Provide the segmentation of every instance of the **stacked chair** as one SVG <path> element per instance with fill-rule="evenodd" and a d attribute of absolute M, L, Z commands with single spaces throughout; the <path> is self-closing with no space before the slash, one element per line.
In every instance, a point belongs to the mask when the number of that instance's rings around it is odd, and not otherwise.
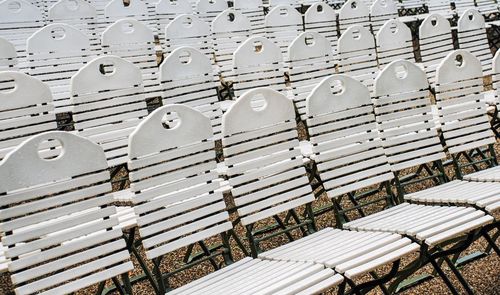
<path fill-rule="evenodd" d="M 0 70 L 16 70 L 18 69 L 17 60 L 17 54 L 16 49 L 12 43 L 5 39 L 0 37 Z"/>
<path fill-rule="evenodd" d="M 379 68 L 382 69 L 394 60 L 403 59 L 415 62 L 415 57 L 413 49 L 413 43 L 410 29 L 403 23 L 394 19 L 386 22 L 379 30 L 376 36 L 377 55 Z"/>
<path fill-rule="evenodd" d="M 192 14 L 193 10 L 191 4 L 188 0 L 180 0 L 176 1 L 164 0 L 160 0 L 156 5 L 156 9 L 155 9 L 157 21 L 157 28 L 156 32 L 160 41 L 163 43 L 165 39 L 165 34 L 166 26 L 179 15 L 184 14 Z"/>
<path fill-rule="evenodd" d="M 304 16 L 304 26 L 306 31 L 312 31 L 317 32 L 323 35 L 330 43 L 331 48 L 335 51 L 337 47 L 338 36 L 337 35 L 337 15 L 335 11 L 330 6 L 320 2 L 312 5 L 308 8 Z"/>
<path fill-rule="evenodd" d="M 222 12 L 228 8 L 228 5 L 227 1 L 217 0 L 199 0 L 196 5 L 195 11 L 198 17 L 203 21 L 209 24 L 211 24 L 214 19 Z"/>
<path fill-rule="evenodd" d="M 338 13 L 339 29 L 341 35 L 350 27 L 354 25 L 358 25 L 363 27 L 371 31 L 370 16 L 369 8 L 365 5 L 363 1 L 353 0 L 347 0 L 342 6 Z"/>
<path fill-rule="evenodd" d="M 265 29 L 267 38 L 279 46 L 284 56 L 289 45 L 303 30 L 303 23 L 301 14 L 291 6 L 281 5 L 277 5 L 266 15 L 265 22 Z"/>
<path fill-rule="evenodd" d="M 119 0 L 112 0 L 106 5 L 104 13 L 105 19 L 106 24 L 110 25 L 118 20 L 125 18 L 133 18 L 141 22 L 146 25 L 152 30 L 154 31 L 156 27 L 156 22 L 155 15 L 151 15 L 149 11 L 146 3 L 142 1 L 134 0 L 130 1 L 127 7 L 124 2 Z"/>
<path fill-rule="evenodd" d="M 398 19 L 398 12 L 396 4 L 393 0 L 379 0 L 374 2 L 370 8 L 370 20 L 373 33 L 375 36 L 381 27 L 389 20 Z"/>
<path fill-rule="evenodd" d="M 265 31 L 265 17 L 263 4 L 263 0 L 233 0 L 233 6 L 235 10 L 240 12 L 248 18 L 251 24 L 252 35 L 256 36 L 260 36 L 264 35 Z"/>

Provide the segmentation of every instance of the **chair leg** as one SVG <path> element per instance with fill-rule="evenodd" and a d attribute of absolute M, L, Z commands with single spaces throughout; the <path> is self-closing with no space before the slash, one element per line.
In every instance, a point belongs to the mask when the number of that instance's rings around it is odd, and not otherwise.
<path fill-rule="evenodd" d="M 126 273 L 121 275 L 124 286 L 124 288 L 127 294 L 132 295 L 133 293 L 132 287 L 128 273 Z"/>
<path fill-rule="evenodd" d="M 500 250 L 498 246 L 496 245 L 496 241 L 500 235 L 500 230 L 498 230 L 498 232 L 494 235 L 493 239 L 488 233 L 489 232 L 483 232 L 483 236 L 486 240 L 488 243 L 487 253 L 492 249 L 495 251 L 498 256 L 500 256 Z"/>
<path fill-rule="evenodd" d="M 118 279 L 119 278 L 113 277 L 112 280 L 115 286 L 120 294 L 121 295 L 127 295 L 127 293 L 124 289 L 121 283 Z"/>
<path fill-rule="evenodd" d="M 440 266 L 434 259 L 430 259 L 430 262 L 436 271 L 438 275 L 442 278 L 444 282 L 453 295 L 457 295 L 459 294 L 458 292 L 449 279 L 444 272 Z"/>

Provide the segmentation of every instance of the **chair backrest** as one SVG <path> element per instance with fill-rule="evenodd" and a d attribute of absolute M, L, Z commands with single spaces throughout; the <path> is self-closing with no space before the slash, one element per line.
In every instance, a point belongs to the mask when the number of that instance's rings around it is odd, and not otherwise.
<path fill-rule="evenodd" d="M 371 30 L 369 9 L 363 1 L 357 0 L 347 0 L 342 6 L 338 13 L 339 29 L 341 36 L 350 26 L 357 25 L 362 26 L 368 30 Z"/>
<path fill-rule="evenodd" d="M 59 0 L 48 10 L 48 20 L 52 23 L 64 23 L 72 26 L 82 31 L 85 35 L 89 37 L 90 45 L 92 51 L 100 51 L 101 48 L 100 43 L 100 32 L 97 31 L 97 16 L 95 8 L 88 2 L 83 0 Z"/>
<path fill-rule="evenodd" d="M 475 1 L 477 8 L 481 14 L 486 15 L 499 12 L 499 8 L 495 0 L 475 0 Z"/>
<path fill-rule="evenodd" d="M 158 20 L 157 25 L 157 29 L 156 33 L 158 36 L 161 43 L 164 44 L 166 26 L 179 15 L 184 14 L 193 14 L 193 10 L 191 4 L 188 0 L 178 0 L 174 1 L 168 0 L 160 0 L 156 5 L 156 17 Z"/>
<path fill-rule="evenodd" d="M 232 228 L 220 188 L 220 181 L 216 172 L 215 147 L 210 121 L 207 117 L 187 106 L 179 105 L 168 105 L 155 110 L 134 130 L 129 139 L 129 158 L 128 165 L 135 212 L 138 216 L 138 222 L 143 245 L 148 259 L 152 259 L 226 231 Z"/>
<path fill-rule="evenodd" d="M 233 0 L 233 6 L 235 10 L 240 12 L 248 18 L 251 24 L 252 31 L 252 35 L 255 36 L 259 35 L 263 36 L 265 32 L 265 24 L 264 5 L 262 0 Z"/>
<path fill-rule="evenodd" d="M 394 177 L 383 149 L 381 140 L 378 133 L 373 107 L 368 89 L 358 81 L 346 75 L 331 75 L 318 84 L 307 98 L 307 124 L 311 142 L 313 146 L 314 159 L 325 189 L 330 198 L 338 197 L 343 195 L 369 186 L 387 181 Z"/>
<path fill-rule="evenodd" d="M 428 8 L 429 13 L 432 14 L 438 14 L 447 19 L 448 19 L 452 18 L 454 13 L 453 12 L 451 8 L 451 1 L 449 0 L 429 0 L 431 1 L 426 1 L 426 4 Z"/>
<path fill-rule="evenodd" d="M 470 9 L 476 9 L 475 2 L 475 0 L 454 0 L 455 12 L 459 17 L 463 15 L 464 12 Z"/>
<path fill-rule="evenodd" d="M 306 120 L 306 98 L 314 87 L 326 77 L 335 73 L 335 62 L 330 44 L 327 39 L 317 32 L 307 31 L 298 36 L 289 47 L 287 56 L 285 63 L 289 77 L 290 86 L 292 91 L 294 103 L 302 120 Z"/>
<path fill-rule="evenodd" d="M 10 42 L 4 38 L 0 37 L 0 71 L 9 70 L 17 70 L 18 68 L 18 61 L 16 49 L 14 45 Z"/>
<path fill-rule="evenodd" d="M 225 157 L 224 162 L 228 168 L 227 173 L 237 211 L 243 225 L 248 225 L 311 202 L 315 199 L 303 164 L 303 158 L 300 151 L 295 119 L 295 111 L 292 101 L 283 95 L 269 88 L 257 88 L 247 92 L 236 101 L 223 116 L 222 138 L 223 152 Z"/>
<path fill-rule="evenodd" d="M 283 55 L 285 55 L 289 45 L 303 30 L 302 16 L 296 9 L 291 6 L 285 5 L 278 5 L 271 10 L 265 17 L 266 35 L 267 38 L 277 44 L 280 48 Z"/>
<path fill-rule="evenodd" d="M 380 28 L 389 20 L 394 20 L 398 18 L 398 10 L 396 4 L 394 0 L 377 0 L 370 6 L 370 20 L 373 34 L 376 36 Z"/>
<path fill-rule="evenodd" d="M 301 6 L 300 1 L 302 0 L 268 0 L 269 4 L 269 8 L 271 9 L 277 6 L 282 5 L 290 6 L 296 8 L 300 8 Z"/>
<path fill-rule="evenodd" d="M 438 136 L 436 124 L 433 120 L 428 82 L 424 71 L 412 62 L 404 60 L 396 60 L 388 65 L 380 72 L 375 81 L 375 96 L 373 100 L 378 127 L 386 155 L 387 155 L 393 171 L 397 171 L 446 158 Z"/>
<path fill-rule="evenodd" d="M 279 47 L 273 42 L 263 37 L 256 36 L 248 39 L 236 50 L 233 56 L 233 68 L 234 72 L 233 77 L 234 82 L 233 86 L 236 99 L 241 96 L 245 91 L 258 87 L 268 87 L 280 92 L 285 91 L 286 86 L 284 76 L 283 56 Z"/>
<path fill-rule="evenodd" d="M 110 167 L 126 163 L 127 159 L 127 138 L 139 123 L 141 118 L 147 116 L 147 110 L 141 73 L 138 67 L 126 60 L 115 56 L 102 56 L 91 61 L 77 72 L 71 80 L 71 102 L 75 129 L 79 135 L 86 137 L 101 145 L 104 150 Z"/>
<path fill-rule="evenodd" d="M 490 103 L 498 105 L 500 102 L 500 51 L 497 50 L 497 51 L 493 58 L 492 65 L 492 86 L 494 93 L 494 100 Z"/>
<path fill-rule="evenodd" d="M 304 17 L 304 25 L 306 31 L 312 31 L 317 32 L 323 35 L 330 43 L 331 47 L 334 52 L 336 51 L 338 38 L 337 33 L 337 15 L 335 11 L 328 5 L 322 2 L 318 2 L 310 6 L 307 10 Z"/>
<path fill-rule="evenodd" d="M 441 60 L 445 58 L 449 52 L 453 50 L 453 45 L 451 29 L 449 21 L 446 18 L 439 14 L 431 14 L 426 17 L 420 26 L 419 30 L 420 46 L 420 52 L 425 71 L 431 87 L 434 87 L 435 81 L 435 71 Z"/>
<path fill-rule="evenodd" d="M 86 139 L 70 133 L 53 131 L 34 136 L 20 145 L 4 159 L 0 168 L 0 174 L 4 180 L 0 185 L 0 217 L 2 244 L 9 248 L 4 252 L 11 261 L 9 269 L 16 294 L 33 294 L 45 291 L 55 294 L 67 294 L 128 272 L 134 269 L 122 232 L 116 215 L 116 209 L 112 204 L 110 177 L 104 154 L 99 146 Z M 58 142 L 60 154 L 54 158 L 48 159 L 40 157 L 39 150 L 48 141 Z"/>
<path fill-rule="evenodd" d="M 251 24 L 248 18 L 241 13 L 231 8 L 220 13 L 212 22 L 211 27 L 211 32 L 215 58 L 216 63 L 222 80 L 227 81 L 231 81 L 232 67 L 233 54 L 240 45 L 252 35 L 251 30 Z"/>
<path fill-rule="evenodd" d="M 436 94 L 436 98 L 442 133 L 449 152 L 453 154 L 470 150 L 496 142 L 487 114 L 486 104 L 484 100 L 483 85 L 483 77 L 481 63 L 475 56 L 466 50 L 461 49 L 449 53 L 447 57 L 441 62 L 437 70 Z"/>
<path fill-rule="evenodd" d="M 483 75 L 490 75 L 492 71 L 492 61 L 493 57 L 491 51 L 486 30 L 484 17 L 475 9 L 469 9 L 462 14 L 458 21 L 458 40 L 460 49 L 464 49 L 470 52 L 480 60 L 482 67 Z"/>
<path fill-rule="evenodd" d="M 179 47 L 166 57 L 160 67 L 160 78 L 161 84 L 163 105 L 176 104 L 180 104 L 189 106 L 201 112 L 211 120 L 213 130 L 215 139 L 220 139 L 222 112 L 218 98 L 217 92 L 218 80 L 213 67 L 209 59 L 203 54 L 197 50 L 191 47 Z"/>
<path fill-rule="evenodd" d="M 160 96 L 160 91 L 158 71 L 158 65 L 155 44 L 155 38 L 152 30 L 141 22 L 133 19 L 121 19 L 110 26 L 103 32 L 102 37 L 103 54 L 115 55 L 125 59 L 136 65 L 141 71 L 143 78 L 143 82 L 146 99 L 151 99 Z"/>
<path fill-rule="evenodd" d="M 19 68 L 24 68 L 26 61 L 26 54 L 27 39 L 40 28 L 44 26 L 43 16 L 39 8 L 25 0 L 4 0 L 0 2 L 0 36 L 13 44 L 17 52 Z"/>
<path fill-rule="evenodd" d="M 142 23 L 146 25 L 153 31 L 155 30 L 157 20 L 155 19 L 155 15 L 151 15 L 148 9 L 146 2 L 139 0 L 130 0 L 129 4 L 126 7 L 123 0 L 112 0 L 106 5 L 104 13 L 106 22 L 108 25 L 113 23 L 121 19 L 126 18 L 133 18 Z"/>
<path fill-rule="evenodd" d="M 198 0 L 198 1 L 194 10 L 198 17 L 206 23 L 211 24 L 212 22 L 220 13 L 229 8 L 227 1 L 223 0 Z"/>
<path fill-rule="evenodd" d="M 377 56 L 380 70 L 382 69 L 391 62 L 400 59 L 416 62 L 413 48 L 413 44 L 411 31 L 406 24 L 396 19 L 386 22 L 379 30 L 376 36 Z"/>
<path fill-rule="evenodd" d="M 46 83 L 50 86 L 53 96 L 56 113 L 70 112 L 69 102 L 70 94 L 70 80 L 73 75 L 92 58 L 93 53 L 90 50 L 89 38 L 83 32 L 72 26 L 64 24 L 49 24 L 36 32 L 27 40 L 28 66 L 27 73 L 37 78 Z"/>
<path fill-rule="evenodd" d="M 367 28 L 357 25 L 353 25 L 344 32 L 339 39 L 337 52 L 338 56 L 338 68 L 340 73 L 345 73 L 357 79 L 365 85 L 369 89 L 371 94 L 373 91 L 374 80 L 378 70 L 377 58 L 374 39 L 372 34 Z"/>
<path fill-rule="evenodd" d="M 0 71 L 0 99 L 2 103 L 0 106 L 0 159 L 4 158 L 6 154 L 32 135 L 48 131 L 57 129 L 56 117 L 54 113 L 54 107 L 52 103 L 52 96 L 49 87 L 37 79 L 19 72 L 7 71 Z"/>
<path fill-rule="evenodd" d="M 164 51 L 167 55 L 177 48 L 184 46 L 190 46 L 198 50 L 207 56 L 214 63 L 213 51 L 213 47 L 210 29 L 210 24 L 203 21 L 195 15 L 183 14 L 178 16 L 166 26 L 165 33 L 165 42 Z"/>

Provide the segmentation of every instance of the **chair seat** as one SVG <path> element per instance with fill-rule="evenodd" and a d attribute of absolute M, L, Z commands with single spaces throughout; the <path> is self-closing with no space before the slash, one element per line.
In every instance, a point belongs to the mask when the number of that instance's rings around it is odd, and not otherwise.
<path fill-rule="evenodd" d="M 274 261 L 268 261 L 259 259 L 245 258 L 237 262 L 179 288 L 173 290 L 167 293 L 168 295 L 183 294 L 193 295 L 198 294 L 291 294 L 316 294 L 340 284 L 344 278 L 330 269 L 325 269 L 322 265 L 310 263 L 298 262 Z"/>
<path fill-rule="evenodd" d="M 464 181 L 465 180 L 471 181 L 486 182 L 500 182 L 500 166 L 496 166 L 496 167 L 491 168 L 480 171 L 463 176 Z"/>
<path fill-rule="evenodd" d="M 443 203 L 461 205 L 474 205 L 480 208 L 484 208 L 488 212 L 492 212 L 500 208 L 500 182 L 477 182 L 456 180 L 451 182 L 414 193 L 405 195 L 405 200 L 423 203 Z M 498 179 L 500 179 L 500 170 L 498 167 L 478 172 L 479 173 L 495 169 L 488 174 L 484 173 L 485 177 L 489 175 L 493 178 L 497 170 Z M 478 176 L 471 176 L 470 179 L 478 179 Z M 481 174 L 478 175 L 481 179 Z"/>
<path fill-rule="evenodd" d="M 450 239 L 456 237 L 466 234 L 489 223 L 493 222 L 494 218 L 482 211 L 469 207 L 443 206 L 430 206 L 404 203 L 399 205 L 375 214 L 344 224 L 344 228 L 353 230 L 389 232 L 402 234 L 413 237 L 419 241 L 428 245 L 433 246 Z"/>
<path fill-rule="evenodd" d="M 349 231 L 331 228 L 327 228 L 306 237 L 285 245 L 260 254 L 259 258 L 282 261 L 314 262 L 335 270 L 350 279 L 354 279 L 371 271 L 378 267 L 397 260 L 402 257 L 419 249 L 419 245 L 412 243 L 410 239 L 404 238 L 397 234 L 378 232 L 365 232 Z"/>
<path fill-rule="evenodd" d="M 124 230 L 125 229 L 129 229 L 134 227 L 137 226 L 137 216 L 134 211 L 134 207 L 122 206 L 118 206 L 116 207 L 117 213 L 117 214 L 113 216 L 117 216 L 119 223 L 119 227 Z"/>

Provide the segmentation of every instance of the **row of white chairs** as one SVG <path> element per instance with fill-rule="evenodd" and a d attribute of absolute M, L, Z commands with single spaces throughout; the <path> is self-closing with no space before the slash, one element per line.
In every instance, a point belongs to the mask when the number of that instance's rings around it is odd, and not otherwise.
<path fill-rule="evenodd" d="M 351 192 L 395 179 L 401 170 L 445 158 L 445 152 L 432 117 L 429 85 L 424 71 L 412 62 L 397 59 L 383 69 L 375 81 L 375 96 L 361 83 L 346 75 L 333 75 L 322 80 L 306 99 L 307 126 L 313 151 L 308 157 L 303 155 L 299 144 L 293 102 L 285 96 L 269 88 L 257 88 L 244 93 L 222 116 L 222 147 L 228 183 L 236 209 L 237 224 L 245 225 L 253 258 L 247 258 L 175 290 L 171 294 L 241 293 L 258 294 L 315 294 L 346 282 L 352 288 L 357 288 L 356 280 L 387 264 L 397 269 L 402 258 L 416 252 L 423 264 L 431 263 L 446 283 L 448 279 L 437 262 L 442 245 L 455 241 L 459 237 L 478 238 L 478 234 L 496 221 L 490 214 L 500 209 L 500 175 L 496 167 L 432 188 L 403 196 L 414 204 L 403 202 L 397 205 L 391 193 L 381 201 L 392 207 L 374 214 L 345 223 L 342 230 L 327 228 L 314 233 L 314 218 L 307 208 L 315 199 L 304 164 L 314 160 L 320 178 L 329 198 L 335 200 Z M 232 227 L 223 197 L 224 184 L 216 169 L 214 135 L 209 118 L 189 107 L 181 105 L 167 105 L 154 111 L 136 126 L 127 141 L 127 165 L 130 172 L 133 222 L 120 223 L 119 211 L 114 207 L 105 154 L 102 148 L 91 141 L 67 132 L 49 132 L 29 138 L 8 154 L 0 164 L 1 186 L 0 232 L 16 294 L 29 294 L 44 291 L 50 294 L 69 293 L 134 270 L 122 230 L 139 227 L 139 239 L 148 259 L 159 265 L 164 255 L 220 234 L 224 251 L 229 249 L 227 237 Z M 436 95 L 441 126 L 448 153 L 454 154 L 495 143 L 495 138 L 490 128 L 481 90 L 483 76 L 480 61 L 464 49 L 449 53 L 437 70 Z M 254 231 L 257 223 L 292 212 L 296 209 L 298 225 L 309 235 L 274 249 L 262 249 Z M 97 94 L 90 90 L 95 83 L 114 89 L 113 78 L 123 76 L 107 67 L 103 56 L 102 67 L 90 62 L 88 69 L 106 72 L 100 79 L 88 78 L 80 90 L 85 94 Z M 161 272 L 156 287 L 161 293 L 165 291 Z M 226 264 L 231 261 L 230 252 L 223 252 Z M 461 281 L 468 292 L 470 287 Z"/>

